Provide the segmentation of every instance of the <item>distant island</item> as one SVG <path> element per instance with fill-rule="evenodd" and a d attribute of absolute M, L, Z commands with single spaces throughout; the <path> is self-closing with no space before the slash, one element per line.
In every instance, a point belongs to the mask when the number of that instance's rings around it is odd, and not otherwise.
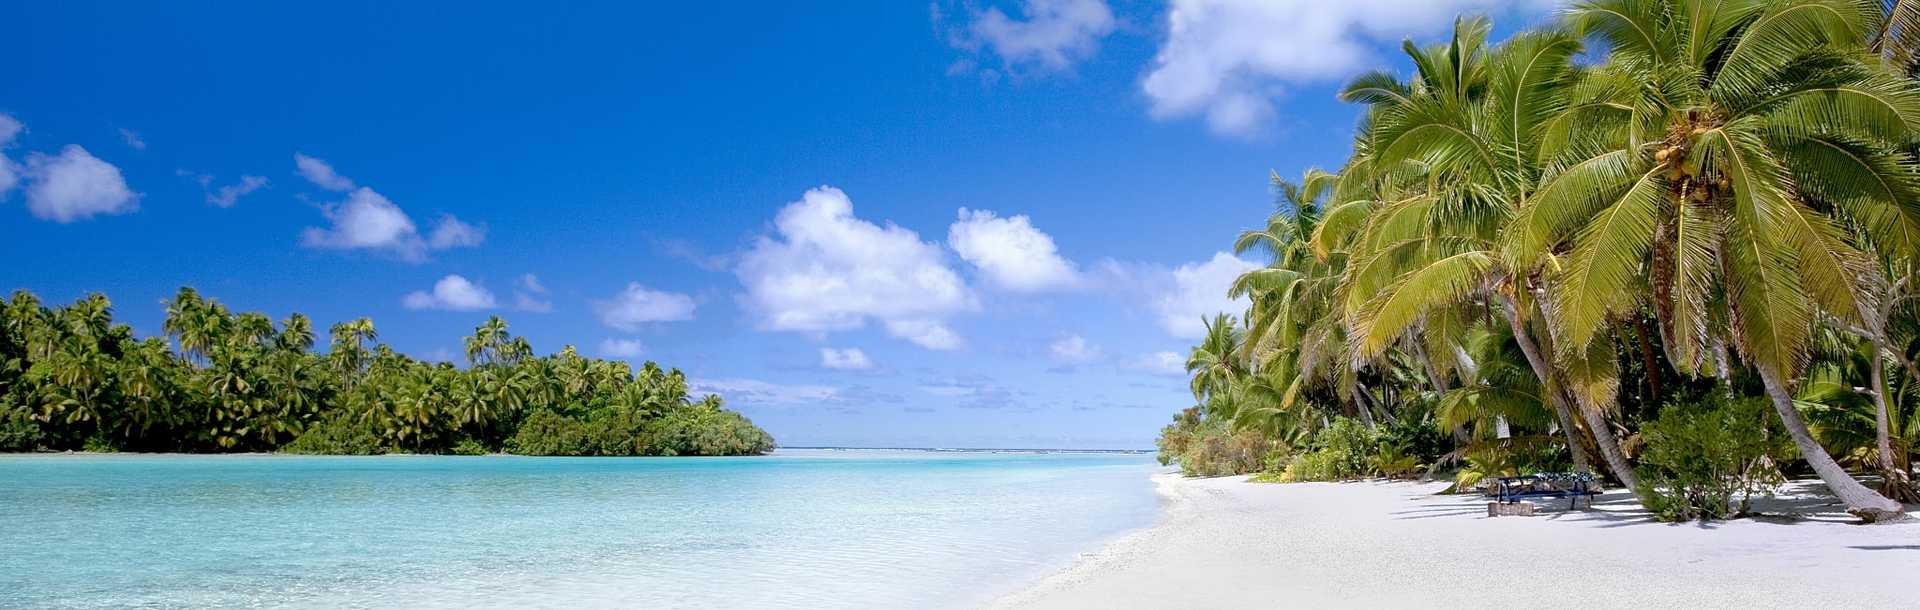
<path fill-rule="evenodd" d="M 297 312 L 278 323 L 258 312 L 235 313 L 191 288 L 181 288 L 166 308 L 165 337 L 136 338 L 128 325 L 115 323 L 110 300 L 97 292 L 64 307 L 47 307 L 30 291 L 16 290 L 0 310 L 0 451 L 272 452 L 359 455 L 393 453 L 467 454 L 505 453 L 542 456 L 757 455 L 774 449 L 775 439 L 712 394 L 693 401 L 683 372 L 647 362 L 635 371 L 626 362 L 581 357 L 570 345 L 553 355 L 535 356 L 527 339 L 512 335 L 503 319 L 493 315 L 464 340 L 467 368 L 415 360 L 379 342 L 373 322 L 364 317 L 331 326 L 327 352 L 316 352 L 313 321 Z"/>

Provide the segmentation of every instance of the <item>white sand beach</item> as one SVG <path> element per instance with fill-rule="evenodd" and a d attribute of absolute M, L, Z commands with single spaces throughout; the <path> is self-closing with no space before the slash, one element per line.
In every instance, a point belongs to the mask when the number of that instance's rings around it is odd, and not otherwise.
<path fill-rule="evenodd" d="M 1154 478 L 1169 510 L 1161 522 L 1084 556 L 1071 567 L 995 603 L 1000 608 L 1512 607 L 1649 608 L 1913 608 L 1920 603 L 1920 520 L 1859 526 L 1830 499 L 1802 493 L 1767 502 L 1762 509 L 1783 516 L 1705 524 L 1665 524 L 1651 521 L 1627 493 L 1616 489 L 1599 498 L 1593 510 L 1566 512 L 1563 502 L 1544 501 L 1540 516 L 1487 518 L 1482 497 L 1431 495 L 1447 485 L 1379 482 L 1286 484 L 1249 483 L 1245 477 L 1187 480 L 1169 472 Z"/>

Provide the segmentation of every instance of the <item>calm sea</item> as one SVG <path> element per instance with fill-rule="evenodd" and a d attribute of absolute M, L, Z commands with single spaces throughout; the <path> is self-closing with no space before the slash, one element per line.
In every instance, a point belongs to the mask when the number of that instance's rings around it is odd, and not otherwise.
<path fill-rule="evenodd" d="M 782 450 L 771 456 L 739 458 L 310 457 L 270 456 L 0 456 L 0 608 L 76 608 L 339 607 L 910 608 L 974 606 L 1041 576 L 1109 538 L 1152 522 L 1159 509 L 1148 476 L 1157 466 L 1145 455 L 891 451 Z"/>

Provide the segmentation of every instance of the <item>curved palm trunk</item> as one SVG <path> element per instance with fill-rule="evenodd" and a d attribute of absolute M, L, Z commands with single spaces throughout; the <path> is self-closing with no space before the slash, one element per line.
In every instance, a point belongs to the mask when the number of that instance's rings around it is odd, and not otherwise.
<path fill-rule="evenodd" d="M 1776 371 L 1761 365 L 1758 370 L 1777 413 L 1802 455 L 1826 484 L 1849 508 L 1849 512 L 1869 522 L 1878 522 L 1900 518 L 1905 515 L 1902 505 L 1877 493 L 1858 482 L 1826 452 L 1813 437 Z"/>
<path fill-rule="evenodd" d="M 1611 425 L 1597 409 L 1580 408 L 1581 412 L 1588 425 L 1589 431 L 1593 434 L 1603 458 L 1614 475 L 1625 487 L 1639 497 L 1641 492 L 1637 478 L 1612 432 Z"/>
<path fill-rule="evenodd" d="M 1618 481 L 1644 503 L 1646 498 L 1642 497 L 1637 478 L 1632 468 L 1612 431 L 1611 424 L 1606 420 L 1604 412 L 1598 408 L 1583 405 L 1569 396 L 1566 400 L 1573 408 L 1578 410 L 1592 435 L 1609 469 Z M 1550 346 L 1551 335 L 1545 335 L 1543 342 Z M 1550 324 L 1546 312 L 1541 311 L 1542 319 Z"/>
<path fill-rule="evenodd" d="M 1578 436 L 1568 405 L 1559 385 L 1554 381 L 1549 364 L 1540 353 L 1527 328 L 1520 319 L 1514 301 L 1502 295 L 1505 306 L 1504 312 L 1515 339 L 1539 380 L 1543 391 L 1554 410 L 1572 458 L 1575 471 L 1590 471 L 1584 445 Z"/>
<path fill-rule="evenodd" d="M 1916 491 L 1906 471 L 1906 465 L 1896 463 L 1890 435 L 1890 418 L 1884 374 L 1883 347 L 1879 339 L 1872 342 L 1872 355 L 1870 359 L 1870 379 L 1872 384 L 1876 415 L 1876 446 L 1879 464 L 1884 480 L 1881 491 L 1891 499 L 1904 502 L 1920 502 L 1920 493 Z"/>

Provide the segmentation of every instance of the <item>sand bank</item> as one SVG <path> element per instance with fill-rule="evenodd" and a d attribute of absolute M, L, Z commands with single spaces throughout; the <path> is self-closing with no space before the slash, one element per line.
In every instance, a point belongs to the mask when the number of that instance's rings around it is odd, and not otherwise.
<path fill-rule="evenodd" d="M 1445 484 L 1373 483 L 1251 484 L 1243 478 L 1187 479 L 1164 473 L 1154 479 L 1168 506 L 1163 521 L 1080 558 L 1073 566 L 995 603 L 1000 608 L 1512 607 L 1675 608 L 1913 608 L 1920 600 L 1920 521 L 1858 526 L 1832 499 L 1803 492 L 1761 505 L 1772 517 L 1705 524 L 1665 524 L 1651 521 L 1629 495 L 1617 489 L 1599 498 L 1593 510 L 1565 512 L 1562 502 L 1544 502 L 1542 516 L 1487 518 L 1484 498 L 1432 495 Z"/>

